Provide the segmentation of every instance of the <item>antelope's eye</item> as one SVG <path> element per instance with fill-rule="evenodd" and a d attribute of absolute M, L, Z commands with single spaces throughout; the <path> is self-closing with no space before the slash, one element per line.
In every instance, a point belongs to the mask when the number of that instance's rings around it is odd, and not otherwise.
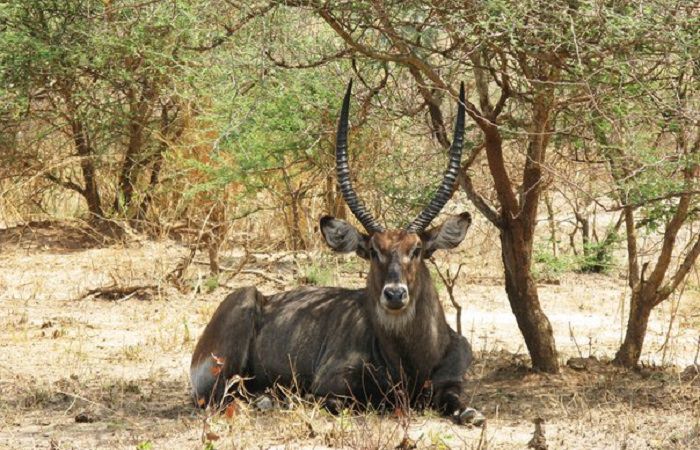
<path fill-rule="evenodd" d="M 377 251 L 373 248 L 370 248 L 369 254 L 371 259 L 377 259 L 378 255 Z"/>
<path fill-rule="evenodd" d="M 422 250 L 421 247 L 416 247 L 413 251 L 411 255 L 411 257 L 412 259 L 419 258 Z"/>

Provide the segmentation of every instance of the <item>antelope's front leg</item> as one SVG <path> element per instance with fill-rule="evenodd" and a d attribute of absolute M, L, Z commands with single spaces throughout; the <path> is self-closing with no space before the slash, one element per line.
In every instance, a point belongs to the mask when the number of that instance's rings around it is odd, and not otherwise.
<path fill-rule="evenodd" d="M 432 376 L 433 398 L 432 402 L 434 407 L 442 413 L 449 416 L 459 424 L 471 424 L 479 426 L 484 423 L 485 417 L 477 410 L 468 406 L 465 393 L 465 378 L 472 361 L 472 353 L 470 345 L 464 337 L 457 335 L 452 329 L 450 343 L 441 363 L 434 371 Z"/>

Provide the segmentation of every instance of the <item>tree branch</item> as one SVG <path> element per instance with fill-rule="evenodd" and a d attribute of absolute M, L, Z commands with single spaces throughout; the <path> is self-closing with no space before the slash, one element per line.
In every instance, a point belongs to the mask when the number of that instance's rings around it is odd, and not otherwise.
<path fill-rule="evenodd" d="M 492 224 L 498 228 L 501 228 L 502 224 L 502 220 L 500 215 L 481 195 L 477 193 L 473 186 L 472 181 L 466 169 L 461 170 L 458 178 L 458 182 L 472 203 Z"/>
<path fill-rule="evenodd" d="M 634 217 L 634 209 L 630 207 L 625 207 L 623 211 L 626 229 L 627 248 L 628 258 L 628 284 L 633 291 L 635 290 L 640 280 L 640 273 L 638 257 L 637 238 Z"/>
<path fill-rule="evenodd" d="M 70 180 L 63 180 L 49 173 L 44 174 L 44 178 L 64 188 L 75 191 L 82 195 L 85 195 L 85 189 L 74 182 Z"/>
<path fill-rule="evenodd" d="M 211 44 L 195 46 L 184 46 L 185 49 L 201 52 L 209 51 L 221 45 L 241 29 L 249 22 L 253 19 L 258 17 L 264 15 L 278 5 L 274 2 L 272 2 L 259 9 L 253 11 L 241 19 L 241 21 L 232 26 L 224 25 L 225 33 L 221 36 L 214 38 Z"/>
<path fill-rule="evenodd" d="M 693 266 L 700 255 L 700 234 L 696 240 L 694 245 L 686 255 L 681 264 L 672 278 L 670 285 L 664 289 L 670 293 L 676 290 L 676 289 L 685 278 L 688 273 Z"/>
<path fill-rule="evenodd" d="M 265 53 L 269 60 L 273 62 L 276 66 L 288 69 L 305 69 L 318 67 L 324 65 L 333 60 L 352 54 L 354 50 L 346 48 L 331 55 L 323 56 L 319 60 L 308 63 L 298 64 L 292 64 L 288 63 L 283 59 L 275 59 L 275 58 L 268 49 Z"/>

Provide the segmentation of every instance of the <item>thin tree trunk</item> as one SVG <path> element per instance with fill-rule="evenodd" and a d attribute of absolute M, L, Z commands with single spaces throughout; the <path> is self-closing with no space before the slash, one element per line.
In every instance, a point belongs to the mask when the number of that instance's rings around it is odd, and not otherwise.
<path fill-rule="evenodd" d="M 613 363 L 624 367 L 631 368 L 636 367 L 640 357 L 648 325 L 650 314 L 655 303 L 652 299 L 644 298 L 641 290 L 635 290 L 632 296 L 625 338 L 621 346 L 616 353 Z"/>
<path fill-rule="evenodd" d="M 114 210 L 121 212 L 125 212 L 132 200 L 134 190 L 134 185 L 136 176 L 135 169 L 139 164 L 138 158 L 142 147 L 141 131 L 131 130 L 137 134 L 130 138 L 118 182 L 118 186 L 114 202 Z"/>
<path fill-rule="evenodd" d="M 293 183 L 286 169 L 287 168 L 282 168 L 283 181 L 284 181 L 291 214 L 291 218 L 289 218 L 287 228 L 292 244 L 292 250 L 304 250 L 307 248 L 301 232 L 301 216 L 300 211 L 303 194 L 301 187 L 296 189 L 294 188 Z"/>
<path fill-rule="evenodd" d="M 532 276 L 531 263 L 534 234 L 537 222 L 537 213 L 543 186 L 543 181 L 541 164 L 544 160 L 551 130 L 550 115 L 553 102 L 553 91 L 548 88 L 537 92 L 532 107 L 533 122 L 523 174 L 522 190 L 518 200 L 508 199 L 512 194 L 512 184 L 503 168 L 503 175 L 499 176 L 492 170 L 497 164 L 490 164 L 495 183 L 503 192 L 501 203 L 504 207 L 501 234 L 502 253 L 505 270 L 506 291 L 514 314 L 532 359 L 533 369 L 556 374 L 559 370 L 559 362 L 552 327 L 540 304 L 536 284 Z M 502 143 L 499 136 L 498 147 L 487 147 L 487 153 L 493 152 L 495 157 L 502 154 Z M 499 156 L 498 167 L 504 165 L 503 158 Z M 552 79 L 551 75 L 544 79 Z"/>
<path fill-rule="evenodd" d="M 685 254 L 680 265 L 670 277 L 670 281 L 666 281 L 668 271 L 679 231 L 686 220 L 691 199 L 691 194 L 685 193 L 681 197 L 674 213 L 670 220 L 666 223 L 661 250 L 656 260 L 655 265 L 649 276 L 645 278 L 646 263 L 639 271 L 636 235 L 633 210 L 631 206 L 626 206 L 624 210 L 628 244 L 628 254 L 629 282 L 632 292 L 627 328 L 624 341 L 615 356 L 614 363 L 625 367 L 632 368 L 636 366 L 640 357 L 651 311 L 658 304 L 667 299 L 686 275 L 689 268 L 700 254 L 700 240 Z M 686 168 L 685 180 L 689 186 L 697 166 Z"/>
<path fill-rule="evenodd" d="M 530 255 L 527 242 L 523 239 L 521 230 L 515 226 L 502 228 L 500 236 L 505 275 L 506 292 L 513 312 L 531 357 L 533 368 L 544 372 L 555 373 L 559 371 L 559 365 L 552 327 L 540 304 L 536 284 L 531 274 L 530 267 Z"/>
<path fill-rule="evenodd" d="M 160 142 L 155 153 L 144 163 L 144 166 L 152 163 L 148 187 L 136 214 L 136 221 L 141 222 L 145 220 L 153 198 L 153 194 L 160 181 L 160 173 L 162 169 L 164 156 L 172 139 L 176 140 L 180 137 L 184 130 L 182 124 L 173 134 L 172 129 L 173 125 L 178 115 L 179 109 L 173 102 L 169 101 L 162 105 L 161 110 Z M 174 108 L 174 115 L 170 114 L 170 108 Z"/>
<path fill-rule="evenodd" d="M 143 92 L 138 100 L 135 98 L 136 94 L 130 90 L 128 95 L 131 99 L 130 104 L 130 119 L 128 127 L 128 143 L 118 182 L 117 190 L 115 194 L 114 205 L 114 211 L 125 212 L 131 203 L 135 190 L 135 186 L 138 176 L 139 169 L 143 166 L 142 155 L 144 144 L 144 134 L 147 120 L 151 113 L 151 109 L 150 104 L 154 94 L 153 90 L 149 87 L 145 87 Z"/>
<path fill-rule="evenodd" d="M 208 240 L 207 244 L 208 250 L 210 269 L 211 274 L 215 276 L 221 272 L 220 261 L 220 251 L 228 233 L 229 228 L 229 224 L 227 219 L 225 201 L 226 199 L 224 195 L 223 202 L 218 202 L 213 208 L 210 218 L 210 229 L 207 235 Z"/>
<path fill-rule="evenodd" d="M 94 160 L 95 153 L 91 146 L 83 124 L 78 119 L 71 121 L 72 133 L 75 147 L 78 154 L 81 158 L 80 162 L 85 188 L 80 192 L 86 200 L 91 218 L 96 219 L 100 219 L 104 217 L 98 185 Z"/>
<path fill-rule="evenodd" d="M 581 227 L 582 239 L 582 248 L 584 257 L 587 258 L 590 256 L 590 249 L 591 237 L 590 222 L 588 217 L 576 213 L 576 220 L 580 223 Z"/>
<path fill-rule="evenodd" d="M 137 222 L 141 222 L 145 220 L 153 198 L 153 194 L 159 182 L 159 176 L 162 168 L 163 158 L 163 149 L 160 149 L 155 156 L 149 180 L 149 184 L 145 194 L 136 214 L 135 218 Z"/>
<path fill-rule="evenodd" d="M 140 164 L 140 155 L 143 145 L 143 125 L 135 119 L 129 124 L 129 140 L 119 177 L 117 191 L 115 195 L 114 208 L 117 211 L 122 212 L 126 211 L 132 200 L 137 174 L 137 168 Z"/>
<path fill-rule="evenodd" d="M 548 218 L 548 222 L 550 230 L 550 239 L 552 246 L 552 251 L 555 258 L 558 256 L 558 241 L 557 230 L 553 205 L 552 198 L 548 195 L 544 195 L 544 200 L 547 210 Z"/>
<path fill-rule="evenodd" d="M 210 273 L 215 276 L 221 272 L 219 254 L 220 248 L 222 241 L 220 240 L 216 230 L 212 230 L 210 234 L 210 238 L 208 244 L 208 252 L 210 269 Z"/>
<path fill-rule="evenodd" d="M 302 235 L 301 226 L 301 216 L 300 212 L 301 206 L 301 198 L 302 194 L 298 189 L 290 193 L 291 220 L 292 220 L 290 231 L 293 243 L 293 250 L 304 250 L 307 248 L 306 243 Z"/>

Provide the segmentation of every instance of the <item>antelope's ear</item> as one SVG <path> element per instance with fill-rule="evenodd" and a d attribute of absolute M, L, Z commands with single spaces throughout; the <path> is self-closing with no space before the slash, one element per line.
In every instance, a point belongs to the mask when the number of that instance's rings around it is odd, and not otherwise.
<path fill-rule="evenodd" d="M 331 216 L 323 216 L 320 221 L 320 228 L 326 242 L 334 251 L 342 253 L 347 253 L 355 251 L 359 256 L 365 259 L 369 259 L 369 236 L 360 232 L 353 226 L 343 220 L 337 219 Z"/>
<path fill-rule="evenodd" d="M 442 249 L 451 249 L 456 247 L 462 242 L 471 223 L 471 217 L 469 213 L 465 212 L 462 214 L 448 218 L 443 224 L 432 228 L 420 234 L 424 247 L 423 254 L 425 258 L 429 258 L 434 251 Z"/>

